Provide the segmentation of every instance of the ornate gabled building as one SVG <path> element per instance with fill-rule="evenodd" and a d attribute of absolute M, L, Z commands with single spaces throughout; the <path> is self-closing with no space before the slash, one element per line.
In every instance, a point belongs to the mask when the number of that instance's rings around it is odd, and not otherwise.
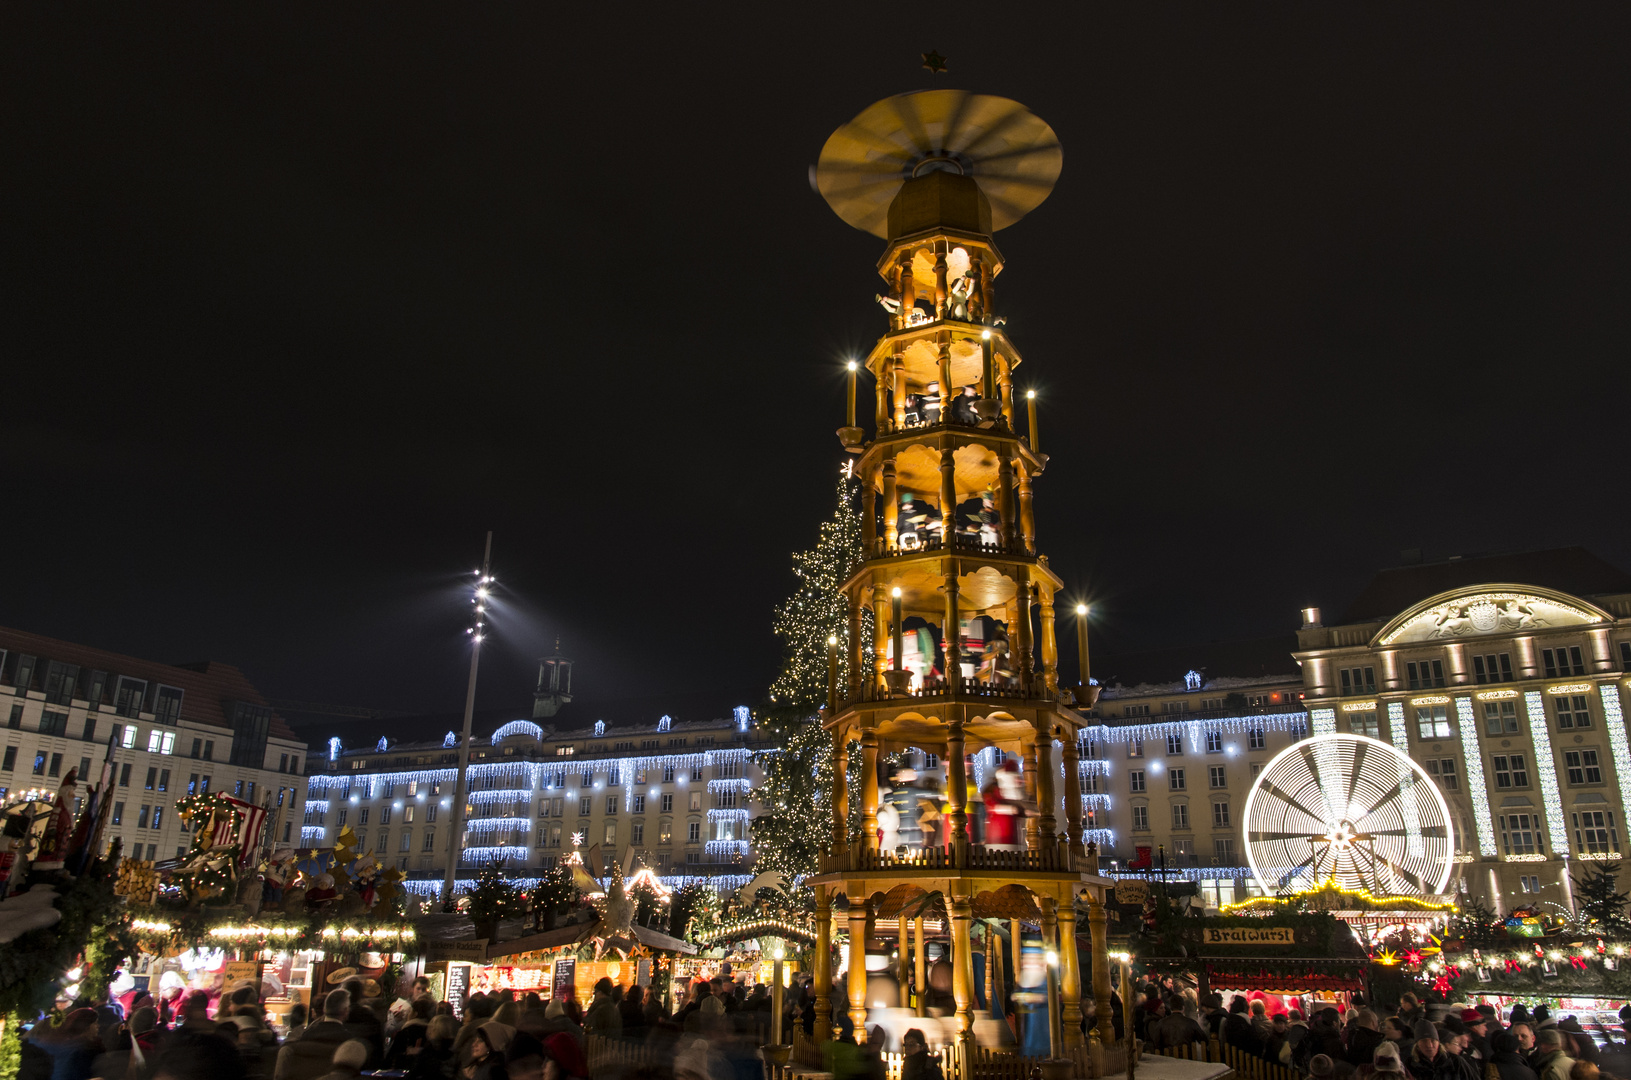
<path fill-rule="evenodd" d="M 824 717 L 836 756 L 832 843 L 816 876 L 816 1005 L 823 1030 L 832 977 L 829 954 L 835 903 L 847 909 L 849 1013 L 859 1030 L 869 1010 L 865 955 L 881 919 L 894 919 L 900 956 L 924 953 L 924 941 L 907 942 L 908 912 L 940 898 L 947 927 L 959 1054 L 970 1048 L 975 996 L 970 922 L 980 917 L 1020 917 L 1041 927 L 1046 949 L 1058 950 L 1062 1007 L 1054 1014 L 1056 1053 L 1081 1043 L 1081 979 L 1075 943 L 1078 898 L 1086 902 L 1096 955 L 1105 953 L 1104 880 L 1084 845 L 1076 746 L 1084 718 L 1058 683 L 1054 603 L 1062 583 L 1039 551 L 1032 488 L 1045 467 L 1032 412 L 1028 438 L 1020 434 L 1014 378 L 1021 359 L 995 303 L 995 282 L 1004 265 L 992 235 L 1042 202 L 1058 174 L 1063 155 L 1049 127 L 1014 101 L 954 91 L 926 91 L 877 102 L 829 138 L 816 169 L 817 185 L 840 218 L 886 241 L 878 266 L 890 325 L 864 361 L 877 386 L 871 439 L 857 425 L 853 407 L 840 436 L 862 483 L 865 557 L 842 586 L 849 609 L 846 678 Z M 942 840 L 918 849 L 889 850 L 880 845 L 880 757 L 909 751 L 945 760 L 946 823 Z M 1020 760 L 1040 812 L 1011 843 L 978 843 L 970 836 L 966 755 L 989 750 Z M 1109 970 L 1101 962 L 1093 972 L 1103 1042 L 1110 1043 Z M 859 742 L 859 787 L 849 793 L 844 780 L 850 743 Z M 861 835 L 849 836 L 846 823 L 850 797 L 861 801 Z M 864 646 L 868 612 L 877 646 L 869 655 Z"/>

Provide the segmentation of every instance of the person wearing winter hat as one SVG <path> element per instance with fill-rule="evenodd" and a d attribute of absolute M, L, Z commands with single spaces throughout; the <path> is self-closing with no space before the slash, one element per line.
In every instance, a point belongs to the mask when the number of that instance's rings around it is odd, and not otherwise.
<path fill-rule="evenodd" d="M 1439 1027 L 1424 1019 L 1416 1021 L 1413 1028 L 1414 1040 L 1405 1064 L 1407 1070 L 1414 1080 L 1463 1080 L 1460 1069 L 1441 1048 Z"/>
<path fill-rule="evenodd" d="M 1565 1052 L 1573 1052 L 1569 1054 L 1578 1061 L 1588 1061 L 1595 1065 L 1599 1059 L 1599 1052 L 1591 1035 L 1584 1031 L 1576 1017 L 1571 1015 L 1563 1018 L 1558 1024 L 1558 1028 L 1566 1033 Z"/>
<path fill-rule="evenodd" d="M 1488 1062 L 1492 1052 L 1487 1036 L 1487 1019 L 1484 1014 L 1476 1009 L 1469 1008 L 1462 1011 L 1461 1020 L 1468 1037 L 1468 1052 L 1480 1062 Z"/>
<path fill-rule="evenodd" d="M 1531 1015 L 1526 1005 L 1521 1002 L 1514 1004 L 1510 1012 L 1508 1019 L 1509 1024 L 1529 1023 L 1531 1019 Z"/>

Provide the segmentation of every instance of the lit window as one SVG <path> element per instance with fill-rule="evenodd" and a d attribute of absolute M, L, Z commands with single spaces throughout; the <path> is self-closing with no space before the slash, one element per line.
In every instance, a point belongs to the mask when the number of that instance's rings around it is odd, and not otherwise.
<path fill-rule="evenodd" d="M 1449 738 L 1453 736 L 1446 705 L 1424 705 L 1415 707 L 1419 738 L 1424 740 Z"/>
<path fill-rule="evenodd" d="M 1494 736 L 1506 734 L 1517 734 L 1519 730 L 1515 700 L 1504 701 L 1491 701 L 1483 703 L 1483 711 L 1486 734 Z"/>

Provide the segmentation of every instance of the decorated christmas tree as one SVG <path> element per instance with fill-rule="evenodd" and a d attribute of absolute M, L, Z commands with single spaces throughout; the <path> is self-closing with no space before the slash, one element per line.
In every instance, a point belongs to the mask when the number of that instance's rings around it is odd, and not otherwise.
<path fill-rule="evenodd" d="M 790 881 L 815 869 L 819 849 L 831 839 L 830 796 L 833 764 L 831 736 L 818 725 L 818 711 L 827 701 L 828 689 L 829 638 L 837 638 L 839 694 L 846 695 L 850 677 L 849 620 L 845 597 L 839 587 L 863 555 L 861 519 L 856 503 L 860 484 L 846 473 L 837 482 L 833 516 L 821 524 L 816 547 L 793 555 L 793 570 L 800 583 L 795 593 L 774 610 L 773 629 L 784 644 L 783 664 L 769 691 L 771 706 L 758 720 L 775 750 L 758 754 L 756 759 L 766 778 L 756 793 L 760 809 L 754 825 L 757 870 L 783 872 Z M 865 663 L 873 663 L 871 611 L 862 611 L 862 654 Z M 858 828 L 859 800 L 853 800 L 851 832 Z"/>
<path fill-rule="evenodd" d="M 849 684 L 849 620 L 845 597 L 839 588 L 853 567 L 863 558 L 861 517 L 856 505 L 859 483 L 846 474 L 838 480 L 833 516 L 821 524 L 815 548 L 793 554 L 793 571 L 800 583 L 794 594 L 773 610 L 773 629 L 785 646 L 781 670 L 770 686 L 769 696 L 773 706 L 814 710 L 826 701 L 828 686 L 828 638 L 835 636 L 838 642 L 838 684 L 841 696 Z M 862 653 L 869 657 L 872 649 L 871 612 L 862 611 Z"/>
<path fill-rule="evenodd" d="M 1620 938 L 1631 936 L 1631 918 L 1627 917 L 1626 908 L 1631 896 L 1616 891 L 1617 876 L 1614 870 L 1603 868 L 1602 864 L 1589 864 L 1585 877 L 1574 879 L 1577 907 L 1582 920 L 1591 926 L 1592 932 L 1605 936 Z"/>

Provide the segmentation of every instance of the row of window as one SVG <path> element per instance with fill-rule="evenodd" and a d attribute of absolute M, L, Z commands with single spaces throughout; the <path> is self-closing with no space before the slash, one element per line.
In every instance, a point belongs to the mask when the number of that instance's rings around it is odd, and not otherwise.
<path fill-rule="evenodd" d="M 1592 728 L 1593 720 L 1589 694 L 1559 694 L 1551 697 L 1554 725 L 1559 732 Z M 1442 740 L 1456 737 L 1456 726 L 1447 704 L 1413 706 L 1417 737 L 1422 740 Z M 1523 735 L 1516 699 L 1480 702 L 1484 732 L 1488 736 Z M 1383 738 L 1379 714 L 1374 708 L 1346 713 L 1350 732 L 1377 738 Z"/>
<path fill-rule="evenodd" d="M 422 790 L 432 795 L 441 795 L 444 783 L 429 781 L 396 781 L 389 779 L 360 778 L 354 783 L 349 779 L 338 786 L 338 798 L 350 798 L 354 790 L 363 799 L 389 799 L 394 797 L 398 783 L 404 785 L 408 796 L 418 795 Z M 513 782 L 512 778 L 499 775 L 488 774 L 470 778 L 470 791 L 505 790 Z M 717 779 L 740 779 L 743 775 L 741 762 L 723 762 L 714 767 Z M 544 775 L 540 790 L 564 789 L 567 785 L 568 772 L 558 771 Z M 597 773 L 591 769 L 576 774 L 578 787 L 593 787 Z M 661 783 L 676 783 L 676 766 L 664 765 L 661 770 Z M 703 768 L 699 766 L 688 770 L 678 770 L 691 782 L 703 782 Z M 648 771 L 641 769 L 634 772 L 633 784 L 640 785 L 648 784 Z"/>
<path fill-rule="evenodd" d="M 76 700 L 85 701 L 93 712 L 105 704 L 112 704 L 117 715 L 136 719 L 143 712 L 151 713 L 159 723 L 174 727 L 179 721 L 184 691 L 177 687 L 85 668 L 76 664 L 47 660 L 28 654 L 12 654 L 0 649 L 0 680 L 11 684 L 18 692 L 42 691 L 48 704 L 69 705 Z"/>
<path fill-rule="evenodd" d="M 1586 666 L 1582 648 L 1578 646 L 1541 649 L 1542 677 L 1549 678 L 1586 675 Z M 1474 681 L 1478 684 L 1492 684 L 1514 681 L 1514 670 L 1510 652 L 1474 654 L 1471 659 Z M 1410 690 L 1441 688 L 1446 685 L 1443 661 L 1436 659 L 1406 662 L 1407 683 Z M 1361 696 L 1377 693 L 1377 685 L 1372 666 L 1339 669 L 1338 678 L 1342 696 Z M 1622 670 L 1631 671 L 1631 641 L 1621 641 L 1619 645 Z"/>
<path fill-rule="evenodd" d="M 1576 851 L 1592 854 L 1607 854 L 1621 851 L 1612 810 L 1578 810 L 1570 814 Z M 1532 813 L 1499 814 L 1497 820 L 1502 850 L 1505 855 L 1546 855 L 1540 815 Z"/>
<path fill-rule="evenodd" d="M 1164 740 L 1167 756 L 1184 756 L 1184 736 L 1182 732 L 1173 732 L 1165 735 Z M 1205 753 L 1224 753 L 1223 735 L 1220 731 L 1213 730 L 1203 733 Z M 1266 748 L 1266 732 L 1260 728 L 1252 728 L 1247 731 L 1247 745 L 1249 750 L 1262 750 Z M 1129 740 L 1127 756 L 1134 759 L 1143 758 L 1145 753 L 1143 740 Z M 1294 731 L 1292 737 L 1297 738 Z"/>

